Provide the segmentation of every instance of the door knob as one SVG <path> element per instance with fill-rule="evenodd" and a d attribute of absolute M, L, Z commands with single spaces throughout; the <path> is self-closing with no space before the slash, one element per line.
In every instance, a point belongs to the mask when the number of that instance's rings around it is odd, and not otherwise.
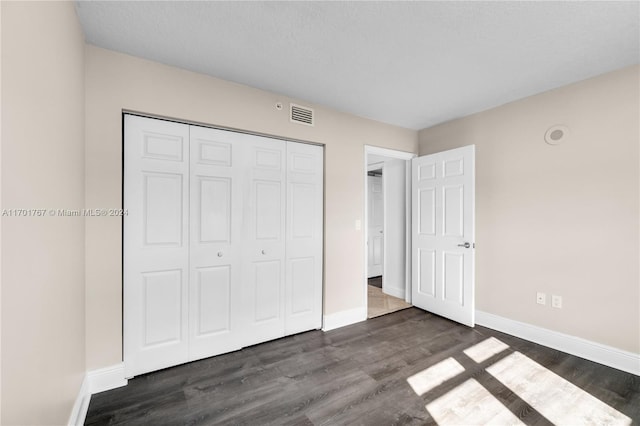
<path fill-rule="evenodd" d="M 471 246 L 472 245 L 468 242 L 463 243 L 465 244 L 458 244 L 458 247 L 470 248 Z"/>

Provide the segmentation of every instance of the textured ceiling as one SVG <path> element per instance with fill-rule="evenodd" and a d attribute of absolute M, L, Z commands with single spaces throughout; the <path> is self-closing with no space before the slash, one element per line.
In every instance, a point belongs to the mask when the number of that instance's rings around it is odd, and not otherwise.
<path fill-rule="evenodd" d="M 557 87 L 640 62 L 640 2 L 304 2 L 82 1 L 77 3 L 77 10 L 88 43 L 297 98 L 372 119 L 414 129 L 421 129 Z"/>

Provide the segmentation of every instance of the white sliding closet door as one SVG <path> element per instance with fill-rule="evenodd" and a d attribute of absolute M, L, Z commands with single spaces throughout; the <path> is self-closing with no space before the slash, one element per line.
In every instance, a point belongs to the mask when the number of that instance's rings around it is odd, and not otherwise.
<path fill-rule="evenodd" d="M 188 302 L 189 260 L 188 202 L 189 186 L 189 127 L 181 124 L 138 117 L 125 116 L 125 152 L 126 160 L 124 174 L 126 185 L 124 207 L 129 212 L 124 221 L 123 249 L 126 260 L 124 264 L 124 324 L 127 328 L 124 342 L 125 360 L 125 373 L 127 377 L 167 367 L 188 361 Z"/>
<path fill-rule="evenodd" d="M 247 162 L 246 171 L 244 212 L 245 216 L 245 230 L 243 246 L 243 295 L 245 328 L 244 339 L 245 345 L 258 343 L 284 336 L 284 304 L 286 208 L 285 164 L 286 142 L 252 135 L 245 135 L 241 143 L 246 147 L 245 158 Z"/>
<path fill-rule="evenodd" d="M 190 257 L 189 312 L 190 360 L 211 356 L 242 348 L 241 331 L 242 307 L 241 303 L 242 235 L 242 196 L 243 144 L 239 142 L 243 135 L 204 127 L 190 126 Z"/>
<path fill-rule="evenodd" d="M 129 213 L 124 219 L 123 255 L 124 275 L 124 347 L 125 375 L 129 377 L 234 350 L 299 332 L 320 328 L 322 319 L 323 147 L 130 115 L 125 115 L 124 169 L 124 207 Z"/>
<path fill-rule="evenodd" d="M 285 334 L 293 334 L 308 330 L 321 328 L 322 306 L 322 263 L 323 197 L 323 149 L 319 146 L 287 142 L 287 195 L 286 272 L 285 305 L 286 309 Z"/>

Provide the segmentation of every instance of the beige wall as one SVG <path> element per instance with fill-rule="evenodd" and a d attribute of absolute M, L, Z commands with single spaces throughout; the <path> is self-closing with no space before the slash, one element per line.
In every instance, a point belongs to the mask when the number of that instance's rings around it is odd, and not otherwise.
<path fill-rule="evenodd" d="M 474 115 L 423 130 L 419 134 L 421 155 L 471 144 L 476 144 L 476 303 L 479 310 L 584 338 L 640 354 L 639 198 L 640 92 L 639 66 L 635 66 L 534 96 Z M 545 131 L 554 124 L 564 124 L 571 129 L 570 139 L 558 146 L 547 145 L 543 139 Z M 563 309 L 550 308 L 551 293 L 563 296 Z M 547 292 L 548 306 L 536 305 L 536 291 Z"/>
<path fill-rule="evenodd" d="M 84 205 L 84 38 L 71 2 L 10 2 L 2 1 L 2 10 L 2 186 L 2 208 L 56 208 L 81 209 Z M 45 217 L 26 218 L 2 217 L 2 424 L 66 424 L 85 372 L 84 220 L 80 218 Z"/>
<path fill-rule="evenodd" d="M 289 123 L 287 108 L 275 110 L 276 101 L 287 105 L 292 100 L 286 97 L 87 45 L 86 52 L 86 202 L 89 208 L 121 206 L 122 189 L 122 139 L 121 114 L 124 109 L 326 144 L 325 309 L 327 314 L 364 306 L 363 275 L 363 234 L 354 227 L 355 220 L 363 218 L 363 197 L 364 143 L 413 152 L 417 151 L 417 132 L 379 123 L 315 106 L 316 126 L 312 127 Z M 122 362 L 122 335 L 121 222 L 119 218 L 87 220 L 86 232 L 87 330 L 87 362 L 89 370 Z M 313 107 L 304 101 L 293 101 Z"/>

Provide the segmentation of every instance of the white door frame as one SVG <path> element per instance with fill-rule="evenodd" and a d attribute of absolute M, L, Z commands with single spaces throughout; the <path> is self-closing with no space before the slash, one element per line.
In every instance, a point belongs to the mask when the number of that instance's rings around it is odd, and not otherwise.
<path fill-rule="evenodd" d="M 368 181 L 367 177 L 368 173 L 368 155 L 370 154 L 383 156 L 396 159 L 410 160 L 418 155 L 410 152 L 378 147 L 369 145 L 364 145 L 364 167 L 363 171 L 364 191 L 364 228 L 362 244 L 363 244 L 363 257 L 364 263 L 362 287 L 363 288 L 365 315 L 366 317 L 368 310 L 368 280 L 367 275 L 368 255 L 367 244 L 368 222 L 368 193 L 367 189 Z M 406 204 L 405 208 L 406 222 L 406 235 L 405 250 L 407 255 L 405 257 L 405 301 L 411 304 L 411 206 L 411 168 L 410 163 L 406 169 Z M 386 248 L 383 248 L 383 272 L 386 268 Z M 383 173 L 383 189 L 384 187 L 384 171 Z"/>

